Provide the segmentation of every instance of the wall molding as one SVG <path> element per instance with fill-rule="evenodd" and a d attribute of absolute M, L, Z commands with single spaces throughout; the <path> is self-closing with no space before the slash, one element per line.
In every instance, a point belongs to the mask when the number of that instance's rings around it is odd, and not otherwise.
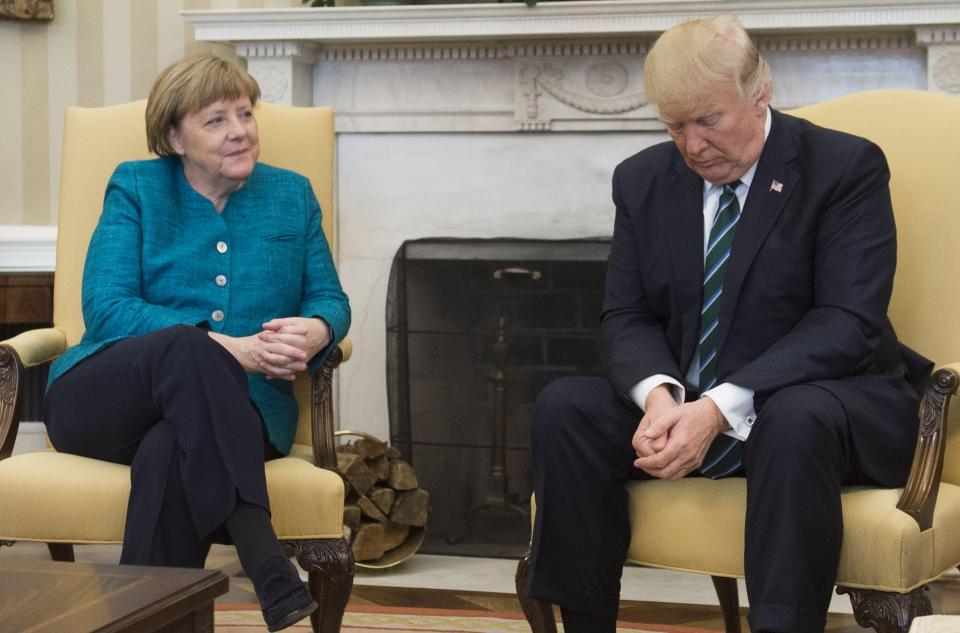
<path fill-rule="evenodd" d="M 9 225 L 0 227 L 0 272 L 53 272 L 55 267 L 57 226 L 50 226 Z"/>
<path fill-rule="evenodd" d="M 857 32 L 852 33 L 818 34 L 789 34 L 759 35 L 755 39 L 758 48 L 762 53 L 779 52 L 815 52 L 890 50 L 916 48 L 918 36 L 911 32 L 874 32 Z"/>
<path fill-rule="evenodd" d="M 357 6 L 315 9 L 307 8 L 231 10 L 181 10 L 181 16 L 194 27 L 197 40 L 242 42 L 275 41 L 310 41 L 322 43 L 458 41 L 548 37 L 553 38 L 654 35 L 682 21 L 727 12 L 739 15 L 746 29 L 756 32 L 793 32 L 826 28 L 875 29 L 933 27 L 960 23 L 960 5 L 951 0 L 794 0 L 788 3 L 778 0 L 596 0 L 538 4 L 532 9 L 518 3 L 482 3 L 462 5 Z"/>
<path fill-rule="evenodd" d="M 282 41 L 278 42 L 260 42 L 237 45 L 236 50 L 238 55 L 248 59 L 253 58 L 275 58 L 292 59 L 312 63 L 316 58 L 316 47 L 310 44 L 301 42 Z"/>
<path fill-rule="evenodd" d="M 918 43 L 926 45 L 955 45 L 960 44 L 960 27 L 943 27 L 941 28 L 921 28 L 917 29 L 917 39 Z"/>
<path fill-rule="evenodd" d="M 239 58 L 254 59 L 280 58 L 301 60 L 307 62 L 474 60 L 481 59 L 507 59 L 527 57 L 547 57 L 644 55 L 655 38 L 650 35 L 636 39 L 618 41 L 609 39 L 555 40 L 549 39 L 527 42 L 426 42 L 334 43 L 310 46 L 299 42 L 244 42 L 236 45 L 235 50 Z M 848 32 L 828 34 L 798 34 L 794 33 L 762 34 L 755 38 L 760 52 L 819 52 L 911 49 L 923 44 L 951 41 L 942 29 L 923 29 L 923 41 L 919 31 L 871 32 Z"/>
<path fill-rule="evenodd" d="M 328 45 L 317 51 L 316 60 L 322 62 L 361 61 L 416 61 L 506 59 L 525 57 L 554 57 L 600 55 L 642 55 L 647 51 L 648 41 L 628 40 L 620 41 L 598 40 L 563 41 L 544 40 L 539 42 L 451 43 L 430 42 Z M 238 56 L 244 57 L 248 44 L 239 44 L 236 49 Z"/>

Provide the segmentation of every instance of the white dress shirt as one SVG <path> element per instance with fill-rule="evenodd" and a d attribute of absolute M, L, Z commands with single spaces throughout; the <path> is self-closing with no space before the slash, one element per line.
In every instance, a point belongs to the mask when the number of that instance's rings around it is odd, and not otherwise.
<path fill-rule="evenodd" d="M 724 434 L 743 440 L 747 439 L 756 417 L 753 401 L 753 390 L 730 383 L 720 383 L 702 394 L 714 401 L 730 426 Z M 630 397 L 641 409 L 645 408 L 646 397 L 652 389 L 662 384 L 668 385 L 676 402 L 681 405 L 685 399 L 685 388 L 675 378 L 662 374 L 656 374 L 642 380 L 630 389 Z M 716 216 L 723 185 L 703 181 L 704 259 L 710 234 Z M 756 161 L 740 179 L 740 183 L 735 190 L 741 209 L 745 208 L 746 201 L 757 167 Z M 699 383 L 699 354 L 697 350 L 685 379 L 694 386 Z M 764 135 L 768 137 L 771 125 L 771 113 L 768 107 L 766 114 Z"/>

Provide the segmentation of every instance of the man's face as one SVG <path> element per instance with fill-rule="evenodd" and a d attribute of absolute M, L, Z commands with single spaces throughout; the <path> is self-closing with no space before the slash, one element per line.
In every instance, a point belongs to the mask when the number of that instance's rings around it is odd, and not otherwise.
<path fill-rule="evenodd" d="M 730 87 L 714 91 L 694 106 L 686 110 L 674 110 L 660 107 L 660 118 L 666 124 L 668 132 L 684 159 L 687 166 L 705 180 L 713 184 L 726 184 L 740 179 L 758 158 L 763 148 L 765 118 L 770 97 L 766 94 L 759 99 L 753 99 L 739 94 L 735 88 Z"/>

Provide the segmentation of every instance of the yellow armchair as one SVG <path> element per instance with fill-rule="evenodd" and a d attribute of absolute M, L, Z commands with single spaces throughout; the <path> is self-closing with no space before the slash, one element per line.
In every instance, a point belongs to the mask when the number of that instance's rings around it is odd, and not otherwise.
<path fill-rule="evenodd" d="M 845 131 L 873 140 L 883 148 L 891 169 L 891 190 L 898 231 L 898 267 L 889 314 L 901 340 L 937 363 L 921 404 L 919 434 L 912 470 L 905 488 L 893 490 L 852 485 L 842 490 L 844 533 L 837 580 L 837 593 L 849 594 L 857 622 L 880 633 L 906 633 L 914 617 L 932 612 L 923 587 L 960 563 L 960 424 L 947 424 L 948 405 L 960 382 L 960 336 L 951 335 L 960 309 L 960 291 L 955 272 L 960 269 L 960 221 L 956 218 L 957 148 L 960 144 L 960 99 L 922 91 L 880 90 L 855 94 L 800 109 L 792 113 L 822 126 Z M 740 622 L 736 578 L 742 577 L 746 488 L 743 478 L 723 479 L 688 478 L 677 482 L 639 481 L 627 483 L 632 537 L 627 557 L 629 563 L 712 575 L 728 633 L 740 633 Z M 533 631 L 556 633 L 553 614 L 548 605 L 522 596 L 529 561 L 524 557 L 517 569 L 518 595 Z"/>
<path fill-rule="evenodd" d="M 143 101 L 103 108 L 71 108 L 67 111 L 64 132 L 54 305 L 54 327 L 26 332 L 0 343 L 0 543 L 20 541 L 46 542 L 55 560 L 73 560 L 73 544 L 122 542 L 131 475 L 128 467 L 50 451 L 10 457 L 19 422 L 20 377 L 24 368 L 49 361 L 80 340 L 84 329 L 80 301 L 81 278 L 88 242 L 98 219 L 107 180 L 120 161 L 147 158 Z M 345 340 L 313 378 L 301 377 L 294 386 L 301 412 L 294 447 L 290 456 L 268 462 L 265 467 L 274 528 L 289 556 L 293 554 L 308 573 L 310 590 L 320 607 L 312 617 L 313 631 L 337 632 L 353 584 L 354 562 L 349 546 L 343 538 L 344 483 L 336 468 L 331 383 L 334 368 L 350 355 L 350 342 Z M 323 230 L 333 244 L 333 112 L 328 108 L 296 108 L 260 102 L 257 108 L 263 162 L 297 171 L 310 179 L 324 213 Z"/>

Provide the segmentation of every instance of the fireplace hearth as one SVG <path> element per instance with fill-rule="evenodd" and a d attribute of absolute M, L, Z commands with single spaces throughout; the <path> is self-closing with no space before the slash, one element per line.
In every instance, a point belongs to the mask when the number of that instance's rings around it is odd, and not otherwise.
<path fill-rule="evenodd" d="M 404 242 L 393 261 L 387 299 L 387 370 L 391 442 L 410 458 L 423 488 L 431 493 L 430 519 L 422 552 L 511 557 L 524 553 L 529 535 L 529 500 L 532 489 L 530 458 L 530 410 L 538 392 L 551 381 L 565 375 L 600 375 L 594 343 L 601 307 L 609 241 L 605 238 L 574 240 L 468 239 L 429 238 Z"/>

